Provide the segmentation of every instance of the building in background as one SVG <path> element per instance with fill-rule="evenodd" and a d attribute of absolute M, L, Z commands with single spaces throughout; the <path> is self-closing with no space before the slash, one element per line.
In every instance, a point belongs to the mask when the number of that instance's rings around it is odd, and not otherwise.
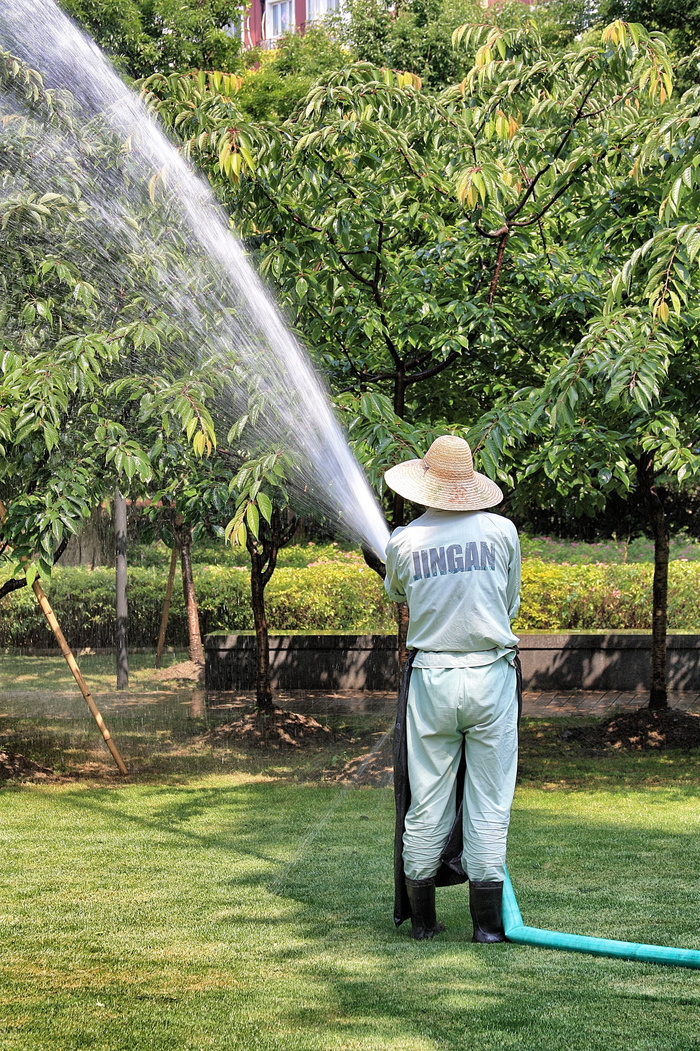
<path fill-rule="evenodd" d="M 289 30 L 302 31 L 310 23 L 321 20 L 327 15 L 338 10 L 340 6 L 340 0 L 251 0 L 250 6 L 243 18 L 242 29 L 242 42 L 245 49 L 256 47 L 274 47 L 279 38 Z"/>

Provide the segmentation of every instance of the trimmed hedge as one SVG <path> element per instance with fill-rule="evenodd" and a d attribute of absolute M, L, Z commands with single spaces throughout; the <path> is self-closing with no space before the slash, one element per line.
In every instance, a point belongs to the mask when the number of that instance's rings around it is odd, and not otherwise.
<path fill-rule="evenodd" d="M 528 559 L 523 566 L 522 604 L 516 631 L 651 629 L 651 564 L 563 566 Z M 353 633 L 391 632 L 394 627 L 393 607 L 385 598 L 378 576 L 364 566 L 328 563 L 303 569 L 279 568 L 267 588 L 268 620 L 272 631 L 344 632 Z M 113 569 L 58 568 L 45 587 L 66 636 L 73 647 L 110 647 L 114 640 L 114 573 Z M 252 630 L 248 574 L 244 567 L 195 567 L 195 585 L 199 604 L 202 633 Z M 161 569 L 129 569 L 129 642 L 134 647 L 156 646 L 166 575 Z M 47 648 L 55 644 L 30 589 L 21 589 L 0 602 L 0 647 Z M 700 564 L 678 561 L 670 565 L 669 629 L 700 632 Z M 179 586 L 174 591 L 167 637 L 167 644 L 183 648 L 188 642 L 183 596 Z"/>
<path fill-rule="evenodd" d="M 651 630 L 652 609 L 651 602 L 653 566 L 647 563 L 625 564 L 559 565 L 534 560 L 524 561 L 521 597 L 521 611 L 516 622 L 516 631 L 557 630 Z M 700 563 L 673 561 L 669 567 L 669 630 L 684 631 L 700 631 Z"/>
<path fill-rule="evenodd" d="M 365 566 L 327 564 L 303 569 L 277 569 L 266 590 L 268 620 L 272 631 L 321 631 L 363 633 L 391 631 L 394 623 L 392 605 L 386 600 L 378 576 Z M 113 568 L 89 570 L 81 567 L 57 568 L 44 586 L 66 638 L 73 647 L 111 647 L 114 642 L 115 619 L 114 602 L 115 576 Z M 248 572 L 244 567 L 193 567 L 202 634 L 218 631 L 248 631 L 253 629 Z M 158 569 L 130 568 L 128 572 L 129 644 L 135 647 L 156 647 L 168 573 Z M 47 648 L 56 644 L 30 588 L 23 588 L 0 601 L 0 647 Z M 166 638 L 168 646 L 187 647 L 187 625 L 181 585 L 176 579 Z"/>

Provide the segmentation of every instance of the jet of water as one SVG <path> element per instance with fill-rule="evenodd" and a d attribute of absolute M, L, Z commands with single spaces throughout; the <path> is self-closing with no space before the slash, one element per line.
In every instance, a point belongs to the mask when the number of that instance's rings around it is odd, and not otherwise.
<path fill-rule="evenodd" d="M 171 319 L 190 354 L 205 352 L 227 372 L 231 421 L 244 405 L 244 389 L 231 365 L 233 348 L 250 390 L 251 380 L 266 406 L 255 424 L 259 445 L 284 446 L 296 466 L 296 486 L 346 533 L 361 540 L 383 558 L 389 531 L 374 497 L 334 415 L 326 389 L 231 232 L 227 215 L 215 200 L 208 184 L 190 168 L 149 114 L 138 96 L 124 84 L 96 45 L 50 0 L 0 0 L 0 45 L 41 73 L 47 86 L 69 91 L 82 125 L 98 124 L 110 131 L 128 154 L 128 177 L 120 170 L 66 148 L 61 127 L 55 124 L 45 130 L 41 148 L 17 177 L 40 193 L 63 191 L 67 181 L 77 183 L 87 208 L 79 231 L 101 287 L 125 280 L 124 265 L 131 266 L 130 282 L 139 284 L 139 260 L 156 258 L 161 232 L 150 222 L 134 222 L 132 207 L 154 193 L 154 176 L 167 211 L 168 225 L 186 248 L 186 266 L 173 254 L 167 266 L 160 264 L 158 286 L 163 315 Z M 17 99 L 0 95 L 0 114 L 16 111 Z"/>

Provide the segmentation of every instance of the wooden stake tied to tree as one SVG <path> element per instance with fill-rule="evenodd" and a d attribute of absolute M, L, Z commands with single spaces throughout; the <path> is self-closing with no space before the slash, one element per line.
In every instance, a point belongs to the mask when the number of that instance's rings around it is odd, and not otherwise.
<path fill-rule="evenodd" d="M 128 770 L 81 673 L 79 666 L 60 628 L 58 621 L 40 584 L 35 566 L 30 564 L 26 568 L 24 577 L 15 579 L 11 583 L 17 585 L 2 592 L 7 593 L 13 590 L 17 590 L 31 582 L 32 587 L 40 607 L 57 641 L 61 651 L 116 764 L 122 774 L 127 774 Z M 7 513 L 4 505 L 0 500 L 0 524 L 6 517 Z"/>
<path fill-rule="evenodd" d="M 199 616 L 193 577 L 191 556 L 192 536 L 191 527 L 180 520 L 176 525 L 177 542 L 180 552 L 182 571 L 183 590 L 187 617 L 189 641 L 189 656 L 192 661 L 199 664 L 204 664 L 204 650 L 201 635 Z"/>

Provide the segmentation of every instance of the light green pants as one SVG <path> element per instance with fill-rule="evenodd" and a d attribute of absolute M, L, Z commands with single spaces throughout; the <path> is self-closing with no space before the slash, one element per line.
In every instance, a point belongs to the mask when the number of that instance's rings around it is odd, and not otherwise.
<path fill-rule="evenodd" d="M 439 868 L 439 858 L 456 813 L 456 777 L 463 745 L 467 764 L 464 787 L 462 866 L 471 880 L 495 881 L 504 879 L 507 833 L 516 779 L 517 759 L 517 714 L 516 671 L 505 657 L 482 667 L 432 669 L 412 668 L 406 719 L 409 780 L 411 792 L 411 804 L 406 817 L 403 844 L 405 875 L 413 880 L 433 877 Z"/>

